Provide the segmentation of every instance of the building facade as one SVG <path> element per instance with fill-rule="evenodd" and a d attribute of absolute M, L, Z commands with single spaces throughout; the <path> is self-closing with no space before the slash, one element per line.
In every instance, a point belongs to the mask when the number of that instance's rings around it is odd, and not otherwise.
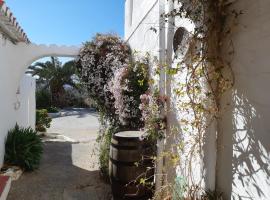
<path fill-rule="evenodd" d="M 234 54 L 231 64 L 235 78 L 235 83 L 232 89 L 223 96 L 222 102 L 226 108 L 219 119 L 209 128 L 207 136 L 204 141 L 203 154 L 193 159 L 193 181 L 203 188 L 222 192 L 226 200 L 235 199 L 244 199 L 265 200 L 270 199 L 270 122 L 270 97 L 268 90 L 270 83 L 270 71 L 268 57 L 270 46 L 270 15 L 268 11 L 270 4 L 269 0 L 237 0 L 234 5 L 235 9 L 241 10 L 243 14 L 239 17 L 237 25 L 231 36 L 234 48 Z M 185 30 L 183 35 L 192 33 L 196 25 L 186 19 L 176 18 L 169 18 L 165 21 L 161 15 L 176 8 L 176 4 L 169 0 L 125 0 L 125 39 L 135 51 L 149 53 L 152 57 L 156 57 L 161 65 L 170 63 L 171 67 L 175 65 L 173 44 L 175 36 L 178 31 Z M 161 73 L 159 81 L 161 93 L 169 96 L 171 100 L 170 105 L 171 109 L 168 113 L 168 130 L 173 127 L 177 127 L 178 133 L 165 141 L 159 142 L 158 146 L 159 152 L 168 150 L 179 141 L 187 139 L 181 132 L 181 115 L 174 106 L 175 98 L 173 93 L 174 85 L 181 79 L 181 75 L 173 77 L 167 77 L 165 73 Z M 159 161 L 157 173 L 162 174 L 166 173 L 166 178 L 157 178 L 157 188 L 168 183 L 174 183 L 177 179 L 187 176 L 183 159 L 179 164 L 179 168 L 173 169 L 165 162 Z M 186 42 L 183 36 L 182 44 Z"/>

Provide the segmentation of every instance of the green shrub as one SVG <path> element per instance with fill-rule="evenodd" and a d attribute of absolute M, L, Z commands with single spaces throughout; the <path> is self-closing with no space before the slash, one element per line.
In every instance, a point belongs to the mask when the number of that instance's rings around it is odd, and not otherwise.
<path fill-rule="evenodd" d="M 107 179 L 109 176 L 109 159 L 110 143 L 112 135 L 107 133 L 106 134 L 103 139 L 101 143 L 100 142 L 99 162 L 100 170 L 103 176 Z"/>
<path fill-rule="evenodd" d="M 51 106 L 52 106 L 51 96 L 51 92 L 50 94 L 49 90 L 45 89 L 41 89 L 36 91 L 36 106 L 38 109 L 47 108 Z"/>
<path fill-rule="evenodd" d="M 48 113 L 58 113 L 59 111 L 59 109 L 53 106 L 51 106 L 47 108 Z"/>
<path fill-rule="evenodd" d="M 50 127 L 50 122 L 51 124 L 52 119 L 49 117 L 48 112 L 46 109 L 42 109 L 40 110 L 36 110 L 36 130 L 40 132 L 44 132 L 47 130 L 45 129 Z"/>
<path fill-rule="evenodd" d="M 30 128 L 21 128 L 16 124 L 15 128 L 9 131 L 8 134 L 5 145 L 5 155 L 4 159 L 6 164 L 15 165 L 20 167 L 28 171 L 31 171 L 38 168 L 41 157 L 43 151 L 41 139 L 40 138 L 34 130 Z"/>
<path fill-rule="evenodd" d="M 109 180 L 109 158 L 110 146 L 112 135 L 118 131 L 119 129 L 118 127 L 114 127 L 110 126 L 102 133 L 100 133 L 100 137 L 96 140 L 99 142 L 99 166 L 102 176 L 107 180 Z"/>
<path fill-rule="evenodd" d="M 79 108 L 87 107 L 86 103 L 85 102 L 86 95 L 82 94 L 83 93 L 79 90 L 75 89 L 69 89 L 67 90 L 66 90 L 64 95 L 63 96 L 64 101 L 65 103 L 64 107 L 81 107 Z"/>

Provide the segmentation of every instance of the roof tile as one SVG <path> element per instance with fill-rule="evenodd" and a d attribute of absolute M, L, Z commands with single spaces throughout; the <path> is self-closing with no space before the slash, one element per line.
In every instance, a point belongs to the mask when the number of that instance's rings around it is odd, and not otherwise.
<path fill-rule="evenodd" d="M 4 1 L 5 0 L 0 0 L 0 30 L 2 25 L 6 27 L 2 28 L 3 29 L 7 31 L 4 31 L 7 35 L 17 42 L 23 42 L 30 43 L 30 41 L 27 36 L 26 34 L 20 26 L 10 9 L 7 7 Z M 2 19 L 5 18 L 7 19 Z M 2 20 L 2 24 L 1 22 Z"/>

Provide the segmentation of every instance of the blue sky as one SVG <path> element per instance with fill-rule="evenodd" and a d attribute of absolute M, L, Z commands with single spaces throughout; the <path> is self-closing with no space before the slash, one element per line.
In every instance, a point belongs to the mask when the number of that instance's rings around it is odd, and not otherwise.
<path fill-rule="evenodd" d="M 49 0 L 5 0 L 6 3 L 11 9 L 21 26 L 27 34 L 31 42 L 41 44 L 56 44 L 75 45 L 79 45 L 83 42 L 92 38 L 97 32 L 104 33 L 111 32 L 116 33 L 122 37 L 123 37 L 124 27 L 124 0 Z"/>

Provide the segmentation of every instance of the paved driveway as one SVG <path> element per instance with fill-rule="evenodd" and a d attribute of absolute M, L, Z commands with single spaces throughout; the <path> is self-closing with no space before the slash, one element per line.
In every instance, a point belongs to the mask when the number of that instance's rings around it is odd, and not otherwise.
<path fill-rule="evenodd" d="M 101 180 L 98 169 L 98 162 L 97 155 L 95 150 L 96 146 L 95 140 L 97 136 L 98 126 L 98 117 L 96 113 L 90 110 L 84 109 L 74 109 L 72 110 L 64 110 L 63 112 L 66 116 L 54 118 L 50 129 L 44 143 L 44 152 L 39 170 L 37 170 L 31 173 L 24 173 L 18 181 L 13 181 L 8 200 L 110 200 L 110 186 Z"/>

